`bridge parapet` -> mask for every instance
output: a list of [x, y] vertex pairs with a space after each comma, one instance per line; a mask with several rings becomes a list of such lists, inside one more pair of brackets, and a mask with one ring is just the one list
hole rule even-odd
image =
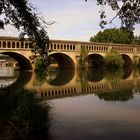
[[[58, 40], [50, 40], [50, 43], [48, 47], [49, 52], [50, 56], [52, 53], [55, 60], [56, 56], [58, 61], [59, 59], [59, 63], [62, 59], [64, 64], [61, 63], [62, 66], [65, 66], [67, 60], [67, 68], [69, 64], [71, 61], [71, 65], [73, 68], [78, 66], [78, 60], [82, 49], [84, 48], [88, 53], [88, 55], [95, 54], [97, 54], [103, 57], [104, 58], [106, 54], [112, 50], [113, 51], [115, 51], [123, 55], [123, 59], [126, 61], [128, 60], [132, 60], [133, 64], [138, 64], [140, 56], [140, 46], [138, 45], [128, 45], [120, 44], [102, 43], [88, 42], [76, 41]], [[24, 41], [20, 41], [19, 38], [13, 37], [0, 37], [0, 51], [5, 53], [6, 51], [13, 52], [13, 51], [17, 52], [24, 55], [25, 56], [26, 54], [26, 58], [30, 60], [29, 57], [32, 55], [31, 52], [32, 47], [31, 42], [29, 39], [25, 39]], [[22, 52], [25, 51], [27, 52]], [[29, 53], [30, 51], [30, 55]]]
[[[63, 51], [72, 51], [74, 52], [79, 51], [83, 48], [88, 51], [103, 52], [108, 52], [111, 48], [114, 52], [115, 51], [122, 53], [124, 52], [127, 53], [133, 53], [134, 51], [134, 50], [139, 53], [140, 53], [140, 46], [138, 45], [134, 45], [120, 44], [104, 43], [88, 42], [76, 41], [58, 40], [50, 40], [49, 51], [58, 51], [56, 50]], [[29, 41], [26, 37], [24, 41], [20, 41], [19, 38], [15, 37], [0, 37], [0, 49], [30, 49], [32, 48], [30, 39]]]
[[134, 51], [134, 47], [133, 46], [129, 46], [128, 48], [128, 46], [118, 45], [113, 45], [112, 47], [112, 51], [118, 52], [121, 53], [133, 53]]
[[28, 39], [23, 40], [25, 41], [20, 41], [19, 38], [13, 37], [0, 37], [0, 49], [31, 49], [32, 48], [31, 43], [32, 42]]

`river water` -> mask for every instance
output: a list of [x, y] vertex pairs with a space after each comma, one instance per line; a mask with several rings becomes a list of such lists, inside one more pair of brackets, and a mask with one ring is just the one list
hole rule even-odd
[[[9, 89], [14, 91], [24, 87], [29, 90], [34, 90], [37, 97], [42, 100], [43, 105], [49, 104], [50, 108], [51, 123], [50, 132], [50, 139], [57, 140], [125, 140], [138, 140], [140, 137], [140, 74], [138, 69], [125, 69], [117, 70], [95, 69], [91, 69], [82, 71], [66, 70], [59, 70], [55, 69], [47, 71], [45, 74], [37, 74], [33, 72], [20, 72], [16, 71], [12, 72], [12, 68], [10, 74], [6, 76], [2, 76], [2, 71], [5, 75], [7, 69], [3, 69], [5, 70], [0, 70], [0, 85], [3, 85], [0, 90], [3, 91]], [[1, 83], [5, 83], [5, 85]]]

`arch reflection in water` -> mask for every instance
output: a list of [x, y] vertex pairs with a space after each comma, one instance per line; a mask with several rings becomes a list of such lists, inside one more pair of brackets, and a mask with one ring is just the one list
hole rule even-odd
[[61, 86], [66, 84], [71, 81], [74, 75], [75, 71], [74, 69], [64, 69], [66, 70], [62, 69], [57, 69], [59, 70], [51, 71], [47, 72], [50, 73], [48, 75], [50, 80], [47, 82], [51, 85], [56, 86]]
[[124, 70], [123, 80], [124, 79], [126, 79], [132, 74], [133, 68], [130, 68], [124, 67], [123, 71]]
[[88, 69], [87, 72], [87, 77], [88, 81], [92, 82], [96, 82], [101, 81], [104, 77], [104, 72], [105, 72], [103, 67], [99, 67], [101, 68], [98, 68], [94, 69], [96, 68], [92, 69]]
[[[32, 76], [32, 72], [24, 71], [15, 71], [13, 67], [12, 70], [14, 71], [14, 75], [12, 79], [13, 82], [9, 82], [10, 84], [9, 85], [5, 84], [8, 86], [4, 86], [3, 89], [3, 90], [7, 91], [5, 90], [18, 90], [20, 88], [26, 87], [24, 86], [30, 81]], [[3, 81], [7, 81], [5, 80], [10, 81], [11, 81], [11, 78], [9, 77], [5, 77], [4, 76]]]
[[90, 68], [85, 71], [87, 73], [87, 77], [88, 81], [93, 82], [98, 82], [104, 79], [105, 78], [110, 79], [110, 78], [114, 81], [116, 79], [120, 80], [123, 79], [127, 79], [131, 74], [133, 70], [132, 68], [129, 69], [125, 67], [121, 69], [106, 69], [103, 67], [98, 67], [100, 68], [96, 68], [92, 69]]
[[[48, 71], [47, 76], [49, 82], [45, 81], [46, 82], [41, 85], [32, 85], [31, 83], [34, 82], [34, 77], [32, 72], [19, 72], [21, 73], [16, 75], [17, 79], [15, 83], [14, 83], [5, 89], [12, 90], [18, 90], [19, 88], [26, 87], [30, 89], [36, 90], [38, 94], [38, 96], [42, 97], [51, 98], [57, 98], [71, 96], [86, 95], [90, 93], [95, 94], [93, 93], [99, 94], [97, 93], [112, 93], [123, 90], [132, 89], [138, 89], [140, 88], [136, 88], [140, 85], [140, 80], [139, 75], [135, 76], [134, 75], [134, 71], [128, 78], [124, 79], [123, 80], [123, 76], [124, 72], [120, 71], [120, 76], [114, 72], [108, 72], [104, 79], [103, 74], [103, 73], [107, 73], [105, 72], [101, 73], [101, 78], [97, 79], [94, 74], [98, 73], [99, 75], [99, 69], [98, 72], [95, 70], [88, 71], [88, 70], [82, 72], [80, 76], [77, 71], [65, 70], [57, 70], [53, 71]], [[26, 83], [30, 83], [29, 86], [27, 86], [28, 84]]]
[[[94, 75], [98, 72], [92, 73], [90, 70], [90, 77], [88, 74], [88, 70], [84, 71], [81, 71], [83, 72], [79, 74], [76, 72], [74, 77], [77, 77], [71, 80], [71, 82], [69, 82], [65, 85], [57, 86], [59, 85], [50, 85], [50, 84], [39, 88], [39, 93], [38, 91], [39, 96], [44, 98], [44, 99], [50, 99], [66, 97], [71, 96], [75, 96], [91, 94], [98, 94], [102, 93], [103, 94], [105, 93], [105, 96], [111, 96], [107, 98], [109, 98], [113, 99], [115, 96], [116, 95], [116, 100], [123, 99], [121, 100], [125, 100], [133, 98], [133, 94], [128, 94], [131, 96], [123, 95], [122, 93], [126, 94], [125, 93], [125, 91], [131, 91], [138, 86], [140, 82], [139, 83], [138, 76], [136, 80], [132, 73], [127, 79], [123, 79], [124, 72], [121, 69], [119, 72], [120, 76], [118, 76], [118, 72], [116, 75], [115, 72], [108, 72], [108, 75], [104, 75], [109, 77], [108, 78], [104, 78], [103, 75], [101, 77], [99, 81], [95, 78], [94, 80]], [[105, 71], [102, 73], [106, 73]], [[106, 95], [106, 92], [107, 93], [109, 94]], [[114, 94], [116, 94], [115, 95], [111, 95]], [[122, 98], [120, 97], [121, 95], [122, 97]], [[89, 78], [90, 80], [87, 79]], [[113, 80], [114, 78], [114, 82]], [[45, 98], [43, 97], [47, 97]], [[118, 78], [115, 78], [116, 77]], [[115, 80], [116, 79], [118, 80]], [[114, 97], [111, 97], [112, 96]], [[118, 99], [117, 98], [118, 96]]]
[[132, 59], [127, 55], [126, 54], [122, 54], [122, 57], [124, 61], [124, 67], [131, 68], [133, 65]]
[[25, 87], [26, 84], [31, 80], [32, 76], [32, 72], [26, 71], [20, 71], [19, 75], [16, 82], [14, 84], [9, 87], [9, 88], [17, 90], [15, 89], [17, 89]]

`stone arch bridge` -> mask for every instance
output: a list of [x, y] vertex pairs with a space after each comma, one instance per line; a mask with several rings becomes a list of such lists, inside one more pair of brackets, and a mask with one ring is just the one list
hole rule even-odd
[[[129, 66], [133, 64], [138, 64], [140, 56], [140, 46], [136, 45], [113, 44], [102, 43], [88, 42], [60, 40], [50, 40], [50, 44], [48, 49], [49, 51], [49, 55], [54, 58], [57, 62], [59, 67], [62, 68], [75, 68], [78, 66], [78, 62], [82, 48], [84, 48], [88, 53], [88, 66], [92, 66], [97, 64], [100, 65], [104, 63], [104, 59], [105, 55], [111, 51], [111, 50], [117, 52], [121, 54], [125, 62], [125, 66]], [[0, 40], [0, 54], [9, 55], [9, 56], [14, 58], [19, 64], [20, 68], [23, 70], [30, 70], [34, 69], [34, 64], [32, 64], [32, 60], [30, 58], [34, 55], [31, 50], [32, 49], [30, 44], [31, 44], [30, 40], [26, 39], [22, 42], [18, 39], [20, 38], [12, 37], [2, 37], [1, 35]]]

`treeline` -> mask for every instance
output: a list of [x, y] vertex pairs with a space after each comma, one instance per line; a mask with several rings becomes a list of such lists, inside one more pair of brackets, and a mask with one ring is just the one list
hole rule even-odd
[[125, 28], [115, 29], [117, 28], [113, 28], [111, 29], [106, 29], [102, 31], [99, 31], [95, 36], [91, 37], [90, 36], [90, 41], [93, 42], [111, 43], [124, 44], [133, 44], [140, 45], [140, 36], [134, 36], [134, 35], [133, 31], [128, 30]]

